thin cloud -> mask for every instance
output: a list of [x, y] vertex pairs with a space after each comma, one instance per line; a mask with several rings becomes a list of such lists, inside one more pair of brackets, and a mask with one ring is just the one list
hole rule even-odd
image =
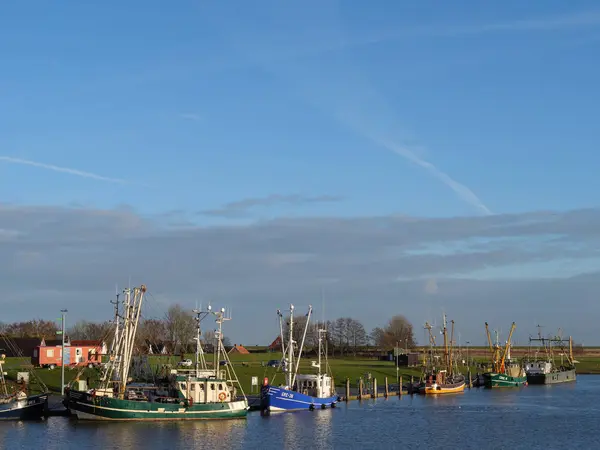
[[183, 119], [195, 121], [200, 121], [202, 120], [202, 116], [199, 115], [194, 113], [181, 113], [183, 114], [179, 114], [179, 117]]
[[343, 197], [331, 195], [305, 196], [298, 194], [280, 195], [282, 194], [273, 194], [265, 197], [248, 198], [226, 204], [219, 208], [200, 212], [205, 215], [225, 217], [238, 217], [245, 216], [249, 209], [257, 207], [265, 207], [274, 206], [280, 204], [286, 204], [298, 206], [312, 203], [333, 202], [343, 201]]
[[457, 181], [431, 163], [419, 157], [411, 151], [403, 146], [399, 146], [391, 142], [387, 142], [382, 140], [376, 140], [372, 138], [376, 142], [413, 163], [418, 165], [424, 168], [432, 175], [451, 189], [464, 201], [470, 204], [485, 214], [489, 215], [494, 214], [471, 189]]
[[121, 184], [130, 184], [129, 181], [121, 179], [107, 177], [92, 173], [70, 168], [53, 165], [39, 162], [6, 156], [0, 156], [0, 161], [2, 161], [13, 164], [27, 165], [57, 172], [61, 172], [85, 178], [93, 179], [106, 182]]
[[600, 11], [581, 11], [575, 13], [537, 18], [524, 19], [494, 23], [451, 26], [435, 25], [428, 25], [402, 28], [389, 33], [379, 33], [370, 37], [360, 37], [341, 40], [332, 45], [316, 50], [316, 53], [334, 51], [354, 47], [408, 38], [423, 37], [456, 37], [468, 35], [479, 35], [497, 32], [545, 32], [587, 27], [595, 27], [600, 25]]

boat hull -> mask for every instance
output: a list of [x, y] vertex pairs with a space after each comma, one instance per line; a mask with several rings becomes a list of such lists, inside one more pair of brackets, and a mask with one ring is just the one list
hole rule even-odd
[[322, 398], [314, 397], [290, 390], [278, 387], [267, 385], [262, 388], [261, 393], [261, 411], [266, 412], [272, 412], [295, 411], [303, 410], [322, 409], [335, 406], [340, 398], [336, 395], [330, 397]]
[[419, 389], [419, 393], [427, 395], [436, 395], [455, 394], [464, 392], [466, 384], [463, 380], [461, 382], [449, 384], [441, 384], [439, 385], [435, 383], [422, 385]]
[[69, 391], [65, 399], [65, 405], [73, 415], [79, 419], [90, 420], [124, 421], [161, 420], [200, 420], [246, 418], [249, 404], [245, 400], [241, 401], [210, 403], [206, 404], [198, 403], [189, 406], [184, 400], [180, 403], [160, 403], [156, 402], [124, 400], [101, 396], [94, 396], [86, 392]]
[[10, 403], [0, 404], [0, 420], [37, 420], [46, 416], [48, 407], [48, 394], [40, 394], [21, 399], [16, 399]]
[[535, 374], [527, 374], [527, 380], [528, 384], [536, 385], [549, 384], [556, 384], [572, 382], [576, 381], [576, 369], [571, 369], [571, 370], [552, 372], [545, 374], [541, 373]]
[[483, 375], [484, 379], [484, 386], [487, 388], [510, 388], [521, 387], [527, 383], [527, 376], [523, 376], [515, 377], [503, 374], [495, 373], [487, 373]]

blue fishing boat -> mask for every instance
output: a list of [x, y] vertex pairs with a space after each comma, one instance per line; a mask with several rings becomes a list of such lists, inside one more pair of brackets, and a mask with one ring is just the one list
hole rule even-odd
[[[280, 367], [285, 376], [285, 382], [279, 386], [272, 384], [266, 378], [261, 390], [261, 412], [266, 415], [272, 412], [277, 412], [322, 409], [335, 406], [339, 399], [336, 393], [333, 378], [328, 373], [327, 356], [326, 351], [323, 359], [323, 338], [326, 334], [326, 330], [317, 328], [318, 346], [318, 361], [312, 361], [311, 366], [318, 373], [308, 374], [298, 374], [299, 366], [312, 312], [312, 307], [309, 308], [297, 355], [294, 353], [298, 343], [294, 338], [294, 306], [290, 304], [290, 313], [287, 333], [289, 336], [286, 343], [284, 339], [283, 318], [281, 311], [277, 311], [280, 321], [280, 328], [283, 356]], [[322, 364], [324, 358], [326, 371], [322, 372]]]

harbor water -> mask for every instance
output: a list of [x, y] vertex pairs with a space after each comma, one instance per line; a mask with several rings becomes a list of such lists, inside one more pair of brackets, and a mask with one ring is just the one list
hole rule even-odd
[[576, 383], [550, 386], [529, 386], [517, 389], [488, 390], [471, 388], [463, 394], [440, 397], [405, 396], [350, 402], [333, 409], [277, 414], [266, 417], [252, 411], [247, 419], [218, 421], [121, 423], [83, 422], [56, 416], [40, 422], [0, 422], [0, 446], [4, 449], [132, 449], [251, 449], [349, 448], [506, 449], [531, 449], [600, 448], [600, 433], [596, 432], [600, 419], [600, 376], [580, 375]]

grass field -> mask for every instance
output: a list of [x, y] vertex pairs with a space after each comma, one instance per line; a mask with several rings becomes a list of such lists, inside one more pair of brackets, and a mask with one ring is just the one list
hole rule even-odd
[[[329, 364], [337, 386], [344, 386], [348, 377], [352, 386], [357, 386], [357, 380], [361, 377], [365, 378], [368, 373], [378, 380], [379, 385], [383, 385], [386, 376], [390, 384], [396, 384], [396, 369], [393, 361], [383, 361], [373, 358], [361, 358], [345, 357], [343, 358], [329, 358]], [[251, 386], [251, 377], [257, 377], [260, 385], [264, 377], [275, 383], [283, 382], [283, 375], [274, 368], [266, 367], [266, 361], [273, 359], [279, 359], [282, 355], [278, 353], [251, 353], [247, 355], [230, 355], [231, 362], [246, 394], [252, 393]], [[596, 348], [585, 355], [576, 357], [578, 362], [577, 369], [579, 374], [600, 374], [600, 357]], [[48, 387], [52, 392], [60, 392], [61, 370], [58, 368], [53, 370], [45, 369], [35, 369], [35, 373]], [[29, 364], [29, 359], [7, 358], [5, 366], [9, 379], [15, 379], [17, 370]], [[170, 362], [174, 367], [179, 359], [178, 357], [149, 356], [151, 366], [156, 367]], [[418, 378], [421, 373], [420, 368], [414, 368], [400, 367], [398, 372], [405, 382], [409, 380], [411, 376]], [[100, 372], [96, 369], [85, 369], [80, 377], [83, 379], [89, 378], [93, 387]], [[79, 369], [66, 368], [65, 373], [65, 382], [69, 382], [79, 373]], [[315, 372], [310, 366], [310, 358], [301, 362], [300, 369], [306, 373]], [[486, 361], [487, 357], [471, 354], [475, 364]], [[470, 371], [474, 375], [479, 369], [473, 366]], [[461, 371], [466, 374], [468, 368], [462, 366]], [[193, 359], [193, 355], [186, 355], [187, 358]]]

